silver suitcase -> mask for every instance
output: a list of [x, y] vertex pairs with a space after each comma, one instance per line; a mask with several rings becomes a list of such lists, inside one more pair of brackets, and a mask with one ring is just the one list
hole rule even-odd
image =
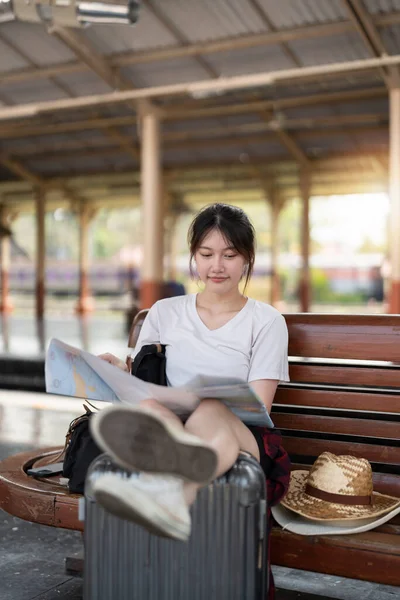
[[85, 545], [84, 600], [251, 600], [255, 599], [266, 600], [268, 587], [268, 573], [265, 476], [258, 462], [250, 456], [241, 455], [228, 473], [200, 491], [192, 510], [192, 533], [189, 542], [180, 542], [151, 535], [141, 527], [111, 515], [96, 503], [91, 492], [91, 482], [102, 473], [111, 471], [119, 473], [121, 477], [129, 476], [125, 471], [114, 466], [108, 457], [103, 455], [92, 463], [86, 480], [84, 541]]

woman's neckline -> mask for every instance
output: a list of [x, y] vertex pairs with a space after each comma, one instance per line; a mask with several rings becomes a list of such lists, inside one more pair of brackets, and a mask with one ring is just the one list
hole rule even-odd
[[201, 325], [207, 332], [211, 333], [222, 330], [222, 329], [227, 328], [233, 324], [236, 320], [246, 312], [251, 304], [251, 299], [247, 298], [246, 302], [240, 310], [221, 326], [213, 329], [210, 329], [202, 319], [198, 311], [197, 305], [197, 301], [198, 293], [194, 293], [192, 296], [192, 305], [195, 316], [198, 321]]

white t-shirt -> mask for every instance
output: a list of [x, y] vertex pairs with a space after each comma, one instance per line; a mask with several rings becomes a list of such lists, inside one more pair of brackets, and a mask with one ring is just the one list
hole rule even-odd
[[212, 331], [203, 323], [197, 311], [195, 293], [161, 300], [155, 303], [150, 310], [144, 322], [132, 357], [138, 353], [143, 345], [157, 343], [166, 344], [166, 371], [168, 384], [175, 387], [185, 385], [197, 375], [232, 377], [251, 382], [262, 379], [289, 381], [288, 368], [288, 333], [286, 323], [282, 315], [273, 307], [265, 303], [249, 298], [246, 304], [234, 317], [221, 327]]

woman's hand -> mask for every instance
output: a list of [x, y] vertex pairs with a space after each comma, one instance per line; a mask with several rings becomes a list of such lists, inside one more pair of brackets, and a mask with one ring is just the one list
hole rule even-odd
[[98, 355], [98, 357], [115, 366], [123, 370], [128, 372], [128, 367], [126, 363], [117, 357], [110, 353], [106, 353]]

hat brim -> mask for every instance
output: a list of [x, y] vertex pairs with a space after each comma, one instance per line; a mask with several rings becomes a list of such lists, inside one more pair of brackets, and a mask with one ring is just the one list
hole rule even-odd
[[285, 508], [311, 520], [324, 523], [329, 522], [333, 523], [336, 522], [339, 526], [349, 520], [354, 521], [369, 519], [376, 519], [400, 507], [400, 499], [375, 492], [373, 494], [373, 503], [370, 505], [347, 505], [329, 502], [312, 497], [305, 493], [306, 484], [309, 475], [309, 471], [297, 470], [291, 473], [289, 488], [287, 494], [281, 501], [281, 505]]
[[333, 521], [320, 522], [322, 521], [313, 521], [299, 515], [281, 505], [277, 505], [271, 509], [273, 517], [280, 526], [284, 529], [300, 535], [310, 536], [315, 535], [340, 535], [360, 533], [368, 531], [377, 527], [385, 523], [400, 513], [400, 506], [378, 518], [372, 518], [352, 520], [348, 520], [344, 522]]

